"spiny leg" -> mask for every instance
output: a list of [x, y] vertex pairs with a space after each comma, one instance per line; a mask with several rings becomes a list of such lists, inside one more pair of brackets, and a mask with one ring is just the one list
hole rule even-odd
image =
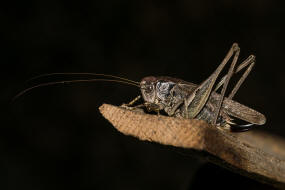
[[157, 113], [157, 115], [160, 115], [160, 109], [158, 105], [157, 104], [145, 102], [143, 105], [144, 105], [144, 108], [145, 106], [148, 112], [152, 112], [153, 111]]
[[128, 103], [126, 105], [125, 103], [121, 105], [121, 107], [131, 110], [138, 108], [144, 107], [145, 105], [144, 104], [140, 104], [133, 107], [130, 106], [133, 106], [141, 97], [141, 95], [138, 96]]
[[141, 95], [138, 96], [128, 103], [126, 104], [122, 104], [121, 107], [131, 110], [134, 110], [138, 108], [141, 108], [145, 107], [146, 108], [148, 112], [154, 111], [158, 114], [157, 115], [161, 114], [158, 112], [160, 111], [159, 106], [158, 106], [155, 104], [145, 102], [145, 103], [137, 105], [133, 107], [130, 106], [133, 106], [141, 97]]
[[235, 52], [232, 63], [231, 64], [225, 80], [223, 86], [221, 93], [221, 96], [219, 102], [218, 100], [218, 105], [215, 109], [214, 113], [214, 117], [213, 124], [215, 125], [217, 121], [217, 119], [219, 115], [222, 103], [224, 98], [225, 92], [227, 88], [229, 81], [233, 73], [240, 51], [239, 46], [238, 48], [237, 44], [234, 50]]
[[251, 71], [255, 63], [255, 55], [254, 57], [253, 55], [248, 58], [248, 64], [245, 64], [244, 67], [238, 67], [236, 72], [238, 72], [243, 68], [247, 66], [249, 64], [248, 68], [246, 70], [243, 74], [242, 76], [235, 86], [234, 89], [233, 89], [228, 97], [230, 99], [232, 99], [244, 81], [248, 75]]
[[[239, 73], [242, 69], [248, 66], [247, 70], [244, 72], [242, 76], [233, 89], [230, 94], [227, 98], [231, 100], [236, 93], [248, 75], [251, 71], [255, 63], [255, 56], [253, 55], [251, 55], [244, 61], [239, 65], [235, 71], [235, 74]], [[215, 92], [223, 85], [227, 76], [228, 75], [225, 75], [216, 86], [215, 90], [213, 91]]]
[[[247, 67], [246, 71], [243, 74], [233, 89], [230, 94], [227, 98], [230, 99], [232, 99], [234, 95], [235, 95], [239, 88], [242, 84], [252, 69], [255, 63], [255, 57], [256, 56], [252, 55], [250, 56], [238, 66], [235, 72], [235, 74], [240, 72], [243, 68]], [[249, 130], [252, 126], [253, 124], [251, 123], [243, 125], [239, 125], [232, 123], [231, 128], [232, 131], [237, 132], [243, 132]], [[216, 87], [215, 92], [223, 85], [227, 76], [226, 74], [221, 80]]]
[[[249, 58], [245, 60], [244, 64], [241, 64], [239, 68], [238, 66], [236, 73], [247, 66], [249, 66], [248, 67], [233, 89], [228, 97], [230, 99], [232, 99], [238, 90], [239, 88], [242, 84], [252, 69], [255, 63], [255, 56], [252, 55], [248, 57]], [[232, 131], [241, 132], [249, 130], [252, 126], [254, 124], [250, 123], [249, 124], [243, 125], [232, 125], [231, 128]]]
[[138, 96], [127, 104], [124, 104], [127, 106], [131, 106], [141, 98], [141, 95]]
[[[184, 103], [183, 112], [187, 118], [195, 118], [204, 106], [207, 101], [210, 94], [215, 83], [217, 79], [217, 78], [222, 70], [228, 62], [232, 55], [235, 55], [234, 60], [231, 66], [231, 70], [232, 70], [234, 66], [239, 53], [239, 48], [237, 43], [234, 43], [222, 62], [210, 77], [204, 81], [201, 85], [199, 85], [191, 95], [185, 99]], [[219, 113], [220, 107], [220, 105], [219, 108], [215, 111]], [[229, 71], [229, 77], [233, 71]], [[215, 125], [216, 121], [216, 119], [214, 123]], [[225, 88], [227, 85], [226, 83]], [[222, 98], [221, 101], [223, 100]]]

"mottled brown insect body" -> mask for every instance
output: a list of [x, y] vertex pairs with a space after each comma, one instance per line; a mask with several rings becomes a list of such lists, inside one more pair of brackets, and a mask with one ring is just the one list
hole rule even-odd
[[[146, 107], [148, 111], [155, 111], [158, 113], [163, 110], [168, 116], [181, 117], [190, 119], [194, 118], [204, 120], [212, 124], [227, 127], [231, 126], [231, 129], [241, 131], [248, 130], [252, 124], [261, 125], [265, 124], [266, 120], [264, 115], [256, 111], [233, 100], [232, 99], [252, 69], [255, 63], [255, 56], [251, 55], [239, 65], [236, 68], [236, 65], [240, 50], [237, 44], [235, 42], [221, 63], [213, 73], [204, 81], [198, 85], [179, 79], [165, 76], [157, 77], [151, 76], [143, 78], [140, 83], [135, 81], [120, 77], [106, 74], [86, 73], [56, 73], [46, 74], [33, 78], [32, 80], [55, 75], [76, 75], [109, 77], [110, 79], [102, 78], [59, 81], [43, 83], [26, 89], [19, 93], [14, 99], [35, 88], [58, 84], [64, 84], [78, 82], [95, 82], [100, 81], [115, 82], [140, 87], [140, 88], [144, 103], [140, 105]], [[238, 73], [245, 68], [246, 68], [242, 76], [236, 84], [231, 92], [228, 96], [224, 96], [229, 82], [233, 74]], [[232, 61], [229, 70], [226, 75], [221, 78], [214, 88], [216, 81], [222, 70], [232, 57]], [[237, 125], [232, 121], [236, 118], [248, 122], [248, 125]], [[142, 96], [139, 96], [128, 104], [122, 106], [130, 108]], [[222, 87], [221, 92], [217, 91]]]
[[[232, 119], [237, 118], [243, 120], [249, 123], [248, 125], [237, 125], [233, 128], [243, 130], [247, 130], [252, 124], [261, 125], [265, 124], [266, 120], [264, 115], [250, 108], [232, 100], [233, 97], [251, 70], [255, 62], [255, 56], [250, 56], [235, 69], [235, 65], [240, 51], [237, 44], [234, 44], [223, 61], [212, 75], [202, 83], [198, 85], [178, 79], [169, 77], [157, 77], [151, 76], [143, 78], [140, 85], [142, 96], [145, 102], [144, 105], [150, 111], [154, 111], [158, 112], [162, 110], [166, 112], [170, 116], [189, 118], [194, 118], [204, 120], [209, 123], [227, 127], [235, 125]], [[237, 83], [228, 97], [225, 97], [225, 91], [229, 81], [233, 73], [237, 73], [247, 66], [247, 68], [243, 75]], [[221, 80], [213, 90], [213, 88], [218, 76], [225, 65], [234, 54], [234, 56], [229, 71]], [[216, 91], [221, 87], [223, 87], [220, 94]]]

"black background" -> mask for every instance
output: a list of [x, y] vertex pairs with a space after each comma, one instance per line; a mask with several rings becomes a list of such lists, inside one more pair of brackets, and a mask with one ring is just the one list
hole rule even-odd
[[[151, 1], [147, 0], [129, 1], [124, 0], [92, 1], [51, 1], [16, 1], [2, 4], [0, 15], [2, 39], [1, 66], [1, 119], [0, 146], [1, 154], [0, 189], [152, 189], [197, 189], [201, 186], [238, 189], [249, 189], [253, 187], [267, 187], [240, 176], [159, 145], [140, 141], [132, 137], [124, 136], [117, 131], [100, 115], [98, 108], [103, 102], [119, 105], [132, 99], [139, 93], [139, 88], [111, 83], [93, 83], [66, 85], [38, 88], [24, 95], [11, 104], [11, 100], [20, 90], [33, 85], [25, 83], [27, 79], [44, 73], [59, 72], [91, 72], [118, 75], [137, 81], [148, 75], [165, 75], [179, 78], [199, 84], [210, 75], [222, 60], [233, 42], [238, 42], [241, 48], [240, 62], [251, 54], [256, 55], [257, 63], [234, 99], [265, 114], [268, 122], [260, 129], [285, 137], [284, 116], [284, 60], [285, 41], [284, 14], [285, 6], [279, 1], [254, 0], [250, 1]], [[51, 77], [36, 82], [61, 80], [69, 77]]]

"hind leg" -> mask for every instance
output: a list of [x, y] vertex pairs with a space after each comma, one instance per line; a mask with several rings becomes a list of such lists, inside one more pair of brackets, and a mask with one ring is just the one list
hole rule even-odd
[[195, 118], [203, 108], [205, 105], [207, 101], [215, 83], [222, 70], [229, 61], [232, 56], [233, 56], [233, 60], [226, 78], [223, 84], [223, 88], [221, 98], [218, 103], [218, 107], [217, 105], [214, 112], [215, 116], [215, 119], [210, 123], [215, 124], [216, 124], [217, 117], [218, 117], [223, 99], [225, 91], [232, 74], [239, 55], [240, 50], [238, 46], [238, 44], [234, 43], [223, 60], [222, 62], [214, 72], [200, 85], [190, 94], [185, 98], [183, 107], [182, 108], [182, 113], [183, 117], [188, 118]]
[[[255, 56], [252, 55], [250, 56], [238, 66], [234, 73], [235, 74], [239, 73], [240, 71], [246, 67], [247, 67], [246, 71], [244, 72], [242, 76], [237, 83], [233, 89], [230, 94], [227, 98], [230, 99], [232, 99], [244, 81], [247, 77], [248, 75], [251, 71], [255, 63]], [[223, 85], [227, 76], [228, 75], [225, 75], [216, 86], [215, 90], [213, 91], [215, 92]]]
[[[248, 75], [251, 71], [255, 63], [255, 56], [252, 55], [250, 56], [238, 66], [235, 72], [235, 74], [241, 71], [242, 69], [247, 67], [247, 68], [233, 89], [230, 94], [227, 98], [230, 99], [232, 99], [244, 81]], [[234, 132], [242, 132], [247, 131], [251, 128], [253, 124], [250, 123], [245, 125], [240, 125], [232, 123], [231, 126], [231, 130]], [[214, 91], [216, 92], [224, 83], [227, 76], [226, 74], [217, 85]]]

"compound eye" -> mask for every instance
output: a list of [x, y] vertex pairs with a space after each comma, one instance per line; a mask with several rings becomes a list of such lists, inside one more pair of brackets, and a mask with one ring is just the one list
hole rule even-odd
[[152, 92], [154, 88], [153, 85], [147, 85], [145, 88], [145, 92], [147, 93], [151, 93]]

